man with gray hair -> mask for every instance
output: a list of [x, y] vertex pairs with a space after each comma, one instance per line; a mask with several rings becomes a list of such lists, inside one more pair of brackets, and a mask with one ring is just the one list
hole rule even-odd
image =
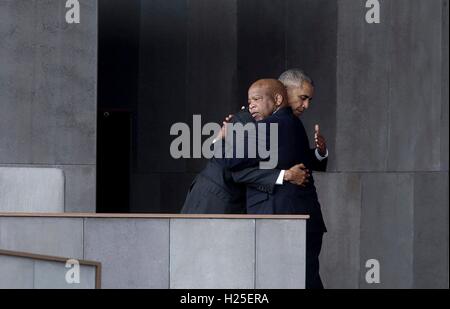
[[[309, 190], [305, 191], [305, 199], [310, 201], [311, 208], [310, 219], [307, 223], [306, 252], [306, 288], [312, 289], [317, 288], [324, 288], [319, 273], [319, 257], [322, 244], [323, 235], [327, 230], [322, 215], [312, 174], [312, 172], [309, 179], [312, 186], [308, 186]], [[310, 105], [314, 94], [314, 82], [305, 72], [299, 69], [291, 69], [281, 74], [279, 79], [286, 87], [288, 98], [288, 103], [292, 110], [295, 116], [300, 117]], [[328, 152], [324, 137], [320, 134], [319, 125], [315, 124], [315, 144], [316, 148], [311, 150], [319, 160], [313, 162], [313, 166], [306, 166], [309, 170], [326, 171]]]

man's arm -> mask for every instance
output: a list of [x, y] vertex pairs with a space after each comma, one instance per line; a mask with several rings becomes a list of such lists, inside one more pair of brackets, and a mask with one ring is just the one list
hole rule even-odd
[[[222, 166], [234, 172], [244, 170], [242, 169], [257, 167], [261, 161], [265, 161], [268, 159], [263, 159], [259, 156], [258, 145], [265, 144], [267, 150], [267, 144], [270, 140], [270, 124], [262, 121], [258, 124], [266, 126], [266, 130], [262, 131], [263, 133], [259, 135], [259, 126], [254, 125], [253, 130], [246, 131], [243, 137], [243, 141], [237, 142], [237, 134], [225, 134], [225, 138], [222, 139], [223, 145], [221, 155], [219, 162]], [[235, 122], [245, 123], [240, 121], [237, 114], [234, 118]], [[257, 147], [254, 149], [254, 156], [252, 156], [249, 147]], [[227, 132], [226, 124], [224, 122], [224, 132]]]
[[299, 186], [305, 186], [309, 181], [308, 179], [310, 175], [308, 169], [307, 171], [302, 163], [298, 165], [294, 166], [288, 170], [271, 169], [267, 170], [256, 167], [247, 168], [239, 171], [232, 172], [233, 180], [238, 183], [243, 183], [260, 191], [269, 193], [273, 193], [274, 189], [276, 185], [283, 185], [286, 181]]
[[232, 172], [232, 176], [233, 180], [237, 183], [241, 183], [258, 190], [263, 192], [272, 193], [276, 184], [278, 177], [280, 176], [281, 170], [276, 169], [266, 170], [260, 169], [257, 167], [251, 167], [238, 171]]

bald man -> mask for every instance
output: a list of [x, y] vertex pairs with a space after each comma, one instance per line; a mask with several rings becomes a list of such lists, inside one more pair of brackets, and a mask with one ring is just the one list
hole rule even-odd
[[[277, 148], [278, 160], [277, 169], [284, 170], [301, 163], [307, 167], [312, 166], [313, 158], [311, 154], [307, 135], [302, 123], [293, 113], [288, 104], [286, 89], [282, 83], [274, 79], [261, 79], [252, 84], [248, 92], [249, 112], [259, 125], [265, 125], [266, 141], [270, 141], [270, 124], [278, 124], [278, 150]], [[273, 195], [268, 194], [252, 188], [248, 188], [247, 193], [247, 213], [300, 213], [298, 207], [292, 208], [290, 203], [285, 204], [277, 202], [285, 195], [275, 193], [284, 191], [297, 193], [309, 190], [315, 185], [313, 179], [310, 174], [309, 182], [299, 188], [289, 185], [276, 187]], [[246, 155], [242, 158], [235, 156], [231, 158], [226, 158], [221, 161], [228, 168], [234, 172], [250, 167], [257, 166], [263, 160], [259, 157], [253, 158], [250, 156]], [[253, 144], [253, 142], [246, 139], [244, 144]], [[262, 199], [267, 202], [261, 204], [256, 203]], [[261, 136], [257, 136], [258, 142], [261, 140]]]
[[[296, 164], [302, 163], [308, 168], [314, 164], [314, 158], [310, 149], [307, 134], [300, 119], [296, 117], [288, 104], [286, 88], [281, 82], [273, 79], [263, 79], [253, 83], [248, 92], [249, 111], [258, 124], [266, 125], [266, 140], [270, 142], [270, 124], [278, 124], [278, 160], [277, 169], [284, 170]], [[252, 214], [309, 214], [311, 219], [307, 221], [307, 248], [307, 261], [306, 288], [324, 288], [319, 275], [318, 260], [318, 251], [311, 248], [320, 247], [319, 239], [308, 236], [321, 234], [326, 230], [316, 192], [313, 178], [311, 173], [308, 183], [301, 187], [292, 185], [288, 183], [282, 186], [276, 186], [272, 195], [250, 187], [247, 188], [247, 213]], [[243, 158], [235, 157], [221, 161], [233, 172], [252, 166], [256, 166], [263, 159], [259, 158], [252, 158], [246, 154]], [[253, 144], [247, 138], [244, 143]], [[261, 136], [256, 136], [257, 141], [261, 140]], [[261, 132], [258, 128], [257, 135]]]
[[[302, 165], [295, 165], [283, 171], [276, 169], [268, 170], [264, 170], [254, 167], [243, 170], [232, 172], [221, 163], [222, 159], [214, 157], [207, 162], [206, 167], [196, 176], [189, 189], [183, 206], [181, 210], [182, 214], [241, 214], [246, 213], [246, 186], [271, 194], [274, 190], [275, 186], [290, 183], [300, 186], [304, 186], [308, 182], [309, 174], [307, 170], [301, 169]], [[232, 117], [232, 122], [242, 124], [253, 123], [254, 121], [247, 109], [240, 111]]]

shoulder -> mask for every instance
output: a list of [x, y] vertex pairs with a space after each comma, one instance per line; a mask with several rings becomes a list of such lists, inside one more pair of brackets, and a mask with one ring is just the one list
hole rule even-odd
[[296, 118], [289, 107], [285, 107], [280, 109], [270, 116], [264, 120], [263, 121], [267, 123], [277, 123], [284, 122], [295, 121], [295, 117]]
[[254, 120], [250, 113], [247, 109], [243, 109], [245, 110], [241, 110], [234, 115], [232, 119], [232, 123], [241, 123], [245, 124], [254, 122]]

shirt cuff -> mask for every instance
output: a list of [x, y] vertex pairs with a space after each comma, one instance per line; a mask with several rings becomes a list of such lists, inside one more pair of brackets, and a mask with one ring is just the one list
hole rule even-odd
[[325, 156], [321, 156], [319, 153], [318, 149], [316, 147], [315, 152], [316, 158], [320, 161], [322, 161], [326, 159], [327, 157], [328, 159], [328, 150], [327, 148]]
[[281, 170], [281, 171], [277, 179], [276, 184], [277, 185], [283, 185], [284, 176], [285, 174], [285, 170]]

